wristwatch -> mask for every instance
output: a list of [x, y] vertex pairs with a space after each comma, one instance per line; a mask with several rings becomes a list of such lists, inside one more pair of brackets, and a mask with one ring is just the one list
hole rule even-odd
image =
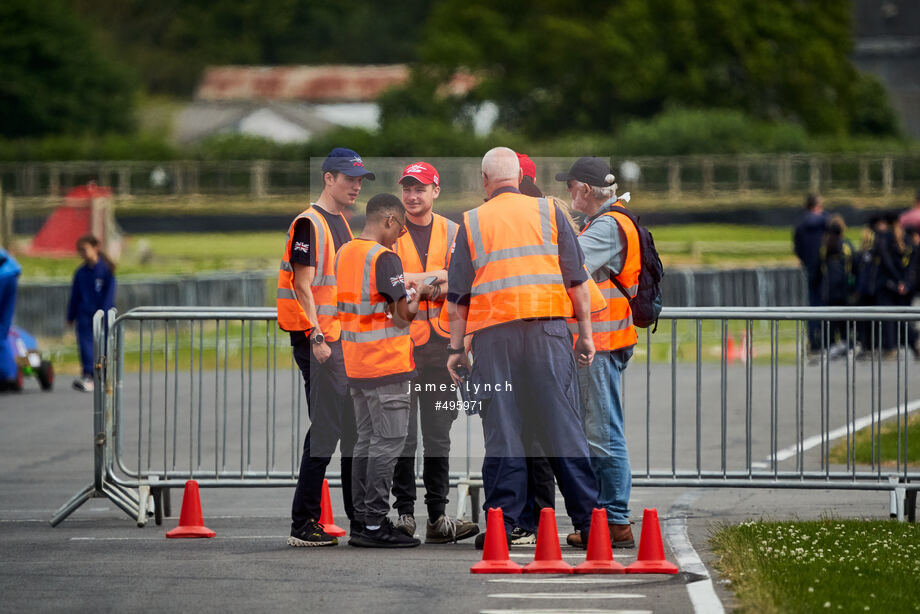
[[448, 355], [463, 354], [464, 352], [464, 348], [456, 349], [448, 345], [447, 350]]
[[317, 345], [323, 344], [326, 341], [324, 336], [320, 331], [310, 338], [312, 344]]

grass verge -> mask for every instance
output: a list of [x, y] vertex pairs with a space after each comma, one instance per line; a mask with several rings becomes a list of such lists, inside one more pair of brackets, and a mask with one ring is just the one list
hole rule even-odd
[[[920, 466], [920, 414], [915, 413], [907, 419], [906, 430], [903, 415], [900, 419], [900, 428], [897, 420], [888, 420], [881, 427], [881, 432], [877, 436], [880, 442], [877, 450], [873, 445], [873, 433], [871, 428], [861, 429], [853, 438], [852, 448], [848, 449], [845, 441], [841, 441], [830, 450], [830, 459], [832, 463], [846, 464], [848, 451], [856, 464], [873, 465], [873, 453], [877, 462], [893, 465], [899, 463], [899, 452], [901, 464], [906, 459], [909, 466]], [[907, 444], [905, 453], [904, 439], [906, 435]], [[899, 437], [901, 444], [899, 448]]]
[[759, 613], [852, 612], [920, 612], [920, 526], [892, 521], [846, 520], [825, 519], [805, 522], [774, 522], [752, 521], [718, 529], [711, 539], [713, 550], [719, 557], [715, 567], [729, 580], [738, 600], [741, 612]]
[[[283, 252], [286, 228], [271, 232], [197, 233], [153, 233], [126, 237], [118, 264], [118, 275], [152, 275], [185, 274], [217, 270], [274, 270]], [[678, 226], [664, 226], [652, 228], [665, 267], [680, 267], [701, 266], [711, 268], [781, 266], [795, 265], [797, 261], [792, 254], [791, 234], [788, 229], [741, 225], [694, 224]], [[25, 256], [16, 255], [23, 268], [22, 279], [49, 280], [70, 279], [80, 262], [75, 253], [72, 258], [57, 258]], [[24, 249], [29, 237], [16, 237], [14, 244]]]

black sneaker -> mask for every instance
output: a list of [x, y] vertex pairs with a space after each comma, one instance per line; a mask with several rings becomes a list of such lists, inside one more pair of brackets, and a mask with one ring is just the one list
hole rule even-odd
[[[475, 541], [475, 549], [480, 550], [484, 550], [484, 544], [486, 536], [485, 532], [478, 534]], [[506, 533], [507, 544], [510, 549], [512, 542], [512, 533]]]
[[350, 538], [360, 533], [364, 532], [365, 528], [364, 522], [357, 520], [352, 520], [350, 524]]
[[406, 548], [419, 546], [421, 542], [417, 539], [406, 535], [402, 530], [398, 529], [392, 524], [388, 518], [385, 518], [378, 529], [371, 530], [366, 528], [363, 532], [352, 537], [349, 541], [351, 545], [359, 547], [376, 548]]
[[511, 533], [511, 545], [530, 545], [536, 543], [536, 537], [534, 532], [515, 526]]
[[337, 538], [328, 534], [324, 530], [323, 525], [313, 520], [308, 520], [303, 526], [298, 529], [292, 529], [291, 533], [288, 539], [288, 545], [294, 547], [311, 547], [334, 546], [338, 544]]

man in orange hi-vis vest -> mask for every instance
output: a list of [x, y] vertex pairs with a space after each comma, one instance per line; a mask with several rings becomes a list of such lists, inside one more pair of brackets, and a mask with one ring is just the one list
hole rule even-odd
[[404, 446], [408, 427], [412, 380], [416, 375], [409, 326], [418, 313], [420, 300], [429, 299], [434, 290], [432, 285], [421, 283], [406, 283], [400, 257], [385, 246], [393, 245], [406, 230], [405, 211], [399, 198], [391, 194], [377, 194], [368, 201], [365, 228], [359, 237], [342, 247], [336, 256], [335, 269], [344, 363], [353, 402], [358, 437], [354, 449], [352, 484], [355, 522], [363, 525], [360, 531], [353, 531], [348, 545], [361, 547], [396, 548], [419, 546], [420, 542], [394, 526], [388, 518], [390, 491], [395, 463]]
[[[527, 487], [525, 422], [539, 439], [548, 457], [575, 529], [587, 534], [598, 493], [579, 412], [577, 365], [589, 366], [595, 354], [591, 323], [591, 289], [584, 258], [572, 228], [553, 199], [529, 197], [519, 193], [522, 171], [514, 151], [501, 146], [487, 152], [482, 161], [482, 182], [489, 200], [464, 215], [449, 266], [447, 303], [451, 336], [447, 366], [455, 382], [468, 388], [482, 418], [486, 452], [482, 469], [485, 497], [484, 508], [502, 508], [509, 545], [513, 528], [518, 525], [526, 503]], [[470, 366], [463, 348], [464, 335], [472, 333], [473, 363], [467, 382], [457, 368]], [[580, 336], [574, 347], [565, 318], [576, 316]], [[477, 538], [477, 548], [484, 544], [484, 534]]]
[[365, 178], [375, 179], [356, 152], [343, 148], [334, 148], [322, 164], [323, 190], [316, 202], [295, 218], [290, 227], [279, 273], [277, 302], [279, 328], [290, 332], [293, 356], [303, 375], [311, 425], [305, 437], [303, 454], [292, 506], [292, 527], [288, 543], [292, 546], [331, 546], [337, 544], [337, 539], [327, 534], [320, 523], [322, 486], [328, 464], [337, 444], [341, 440], [341, 475], [346, 514], [350, 520], [354, 519], [351, 492], [352, 449], [356, 438], [354, 418], [347, 387], [340, 335], [341, 325], [338, 317], [334, 260], [336, 250], [352, 239], [352, 233], [342, 211], [354, 204]]
[[416, 495], [415, 457], [419, 421], [421, 425], [423, 449], [423, 478], [428, 518], [425, 543], [448, 543], [471, 537], [480, 531], [475, 523], [450, 517], [446, 512], [449, 488], [450, 429], [458, 414], [456, 396], [449, 374], [444, 367], [447, 357], [447, 333], [441, 330], [438, 323], [446, 292], [447, 266], [459, 224], [433, 212], [433, 203], [440, 193], [440, 176], [435, 166], [420, 160], [406, 166], [399, 181], [402, 188], [402, 202], [406, 211], [406, 233], [397, 239], [394, 250], [402, 261], [407, 282], [421, 282], [435, 277], [435, 292], [431, 299], [421, 302], [418, 314], [411, 324], [410, 333], [414, 347], [413, 353], [418, 376], [413, 382], [409, 427], [405, 446], [395, 468], [393, 479], [394, 506], [399, 515], [395, 525], [411, 536], [416, 532], [414, 512]]
[[[641, 266], [640, 243], [637, 229], [629, 217], [610, 207], [625, 207], [629, 193], [617, 198], [615, 178], [606, 160], [598, 157], [582, 157], [567, 172], [557, 175], [556, 179], [565, 182], [572, 199], [572, 207], [588, 216], [578, 239], [584, 253], [587, 267], [607, 300], [605, 311], [591, 315], [596, 354], [593, 363], [579, 374], [584, 425], [591, 455], [591, 464], [598, 481], [600, 507], [606, 507], [612, 545], [616, 548], [633, 548], [635, 544], [630, 526], [628, 505], [631, 489], [631, 469], [626, 443], [620, 381], [638, 339], [632, 320], [629, 300], [636, 295]], [[567, 537], [569, 545], [582, 545], [582, 536], [576, 532]]]

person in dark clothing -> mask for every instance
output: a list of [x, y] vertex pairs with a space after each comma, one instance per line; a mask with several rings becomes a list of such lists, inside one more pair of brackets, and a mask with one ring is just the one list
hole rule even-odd
[[[900, 225], [896, 214], [890, 213], [885, 218], [882, 230], [876, 233], [876, 241], [879, 263], [877, 305], [882, 306], [904, 306], [909, 293], [908, 276], [908, 267], [911, 255], [906, 243], [903, 229]], [[896, 355], [898, 340], [898, 323], [894, 321], [882, 322], [882, 337], [881, 342], [884, 358], [892, 358]]]
[[[546, 507], [555, 508], [555, 483], [552, 467], [539, 440], [533, 433], [528, 432], [523, 436], [530, 442], [526, 462], [528, 478], [527, 485], [527, 500], [517, 527], [513, 528], [511, 535], [513, 545], [523, 545], [535, 543], [540, 510]], [[540, 198], [544, 196], [543, 191], [535, 184], [536, 166], [527, 154], [517, 153], [523, 176], [519, 185], [520, 192], [525, 195]]]
[[67, 317], [68, 324], [75, 325], [82, 370], [82, 376], [73, 382], [73, 388], [83, 392], [93, 392], [93, 316], [98, 309], [104, 311], [114, 307], [116, 284], [114, 275], [115, 265], [100, 248], [100, 242], [94, 235], [86, 235], [77, 239], [76, 248], [84, 263], [75, 272], [68, 306]]
[[[856, 258], [854, 249], [849, 240], [845, 238], [846, 224], [841, 216], [835, 215], [829, 218], [827, 229], [819, 253], [819, 266], [822, 304], [829, 306], [845, 306], [853, 303], [856, 280], [855, 272]], [[826, 341], [831, 345], [829, 353], [831, 358], [842, 357], [853, 340], [847, 340], [846, 321], [832, 321], [829, 325], [829, 335]]]
[[[806, 213], [795, 229], [793, 238], [795, 254], [800, 261], [805, 272], [807, 282], [809, 306], [821, 306], [821, 287], [819, 253], [822, 243], [827, 223], [827, 217], [823, 210], [823, 200], [821, 196], [810, 194], [806, 199], [805, 207]], [[821, 322], [817, 320], [808, 320], [807, 325], [809, 352], [816, 352], [821, 350]]]

